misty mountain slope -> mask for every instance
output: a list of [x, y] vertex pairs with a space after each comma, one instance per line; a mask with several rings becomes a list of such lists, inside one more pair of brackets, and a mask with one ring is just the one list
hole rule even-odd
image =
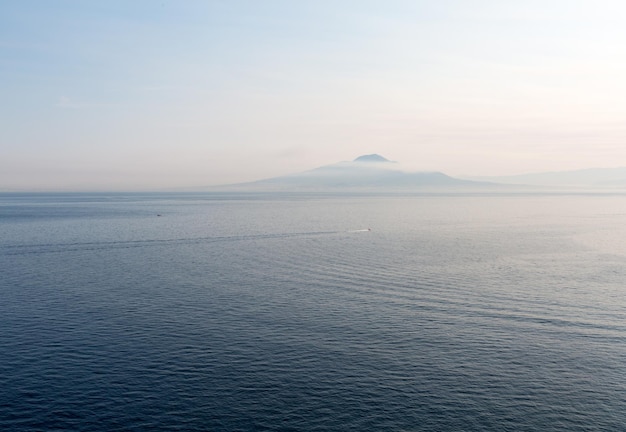
[[555, 186], [580, 186], [595, 187], [626, 186], [626, 167], [619, 167], [617, 168], [597, 168], [556, 172], [546, 172], [507, 176], [479, 177], [468, 177], [468, 179], [474, 180], [495, 182], [505, 184], [528, 185]]
[[377, 154], [359, 156], [353, 161], [331, 164], [300, 173], [272, 178], [231, 186], [241, 188], [281, 190], [298, 189], [312, 190], [333, 189], [408, 189], [428, 187], [453, 187], [484, 186], [488, 183], [456, 179], [440, 172], [405, 172], [398, 169], [397, 164]]

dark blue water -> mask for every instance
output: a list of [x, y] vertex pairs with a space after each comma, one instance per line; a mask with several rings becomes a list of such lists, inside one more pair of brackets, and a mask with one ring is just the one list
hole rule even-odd
[[14, 195], [0, 195], [0, 430], [185, 430], [250, 431], [254, 430], [555, 431], [625, 430], [626, 411], [626, 196], [612, 195], [342, 197], [338, 196], [122, 194]]

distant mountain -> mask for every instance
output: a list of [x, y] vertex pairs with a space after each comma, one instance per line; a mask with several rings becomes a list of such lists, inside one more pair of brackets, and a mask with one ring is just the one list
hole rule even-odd
[[469, 177], [467, 179], [494, 182], [504, 184], [529, 185], [536, 186], [553, 186], [576, 187], [622, 187], [626, 186], [626, 167], [620, 167], [618, 168], [598, 168], [556, 172], [546, 172], [507, 176], [479, 177]]
[[377, 154], [371, 154], [358, 157], [352, 161], [333, 164], [324, 166], [300, 173], [230, 186], [241, 189], [266, 190], [339, 190], [347, 189], [355, 190], [406, 190], [436, 187], [483, 187], [488, 185], [487, 183], [456, 179], [439, 172], [405, 172], [398, 169], [397, 164]]
[[389, 160], [377, 154], [371, 154], [369, 155], [364, 155], [360, 156], [355, 159], [354, 158], [354, 162], [390, 162]]

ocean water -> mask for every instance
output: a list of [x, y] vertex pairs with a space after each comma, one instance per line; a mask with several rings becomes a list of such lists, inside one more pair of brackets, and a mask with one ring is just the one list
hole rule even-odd
[[341, 196], [257, 194], [0, 194], [0, 431], [188, 430], [193, 431], [381, 431], [626, 431], [626, 195], [610, 194]]

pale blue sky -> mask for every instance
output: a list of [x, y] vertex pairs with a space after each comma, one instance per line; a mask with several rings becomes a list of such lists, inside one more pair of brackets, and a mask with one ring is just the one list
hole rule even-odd
[[626, 165], [626, 3], [617, 0], [471, 1], [364, 0], [306, 1], [194, 1], [172, 0], [72, 1], [0, 1], [0, 190], [161, 189], [247, 181], [295, 172], [375, 152], [419, 170], [438, 170], [451, 174], [490, 175]]

